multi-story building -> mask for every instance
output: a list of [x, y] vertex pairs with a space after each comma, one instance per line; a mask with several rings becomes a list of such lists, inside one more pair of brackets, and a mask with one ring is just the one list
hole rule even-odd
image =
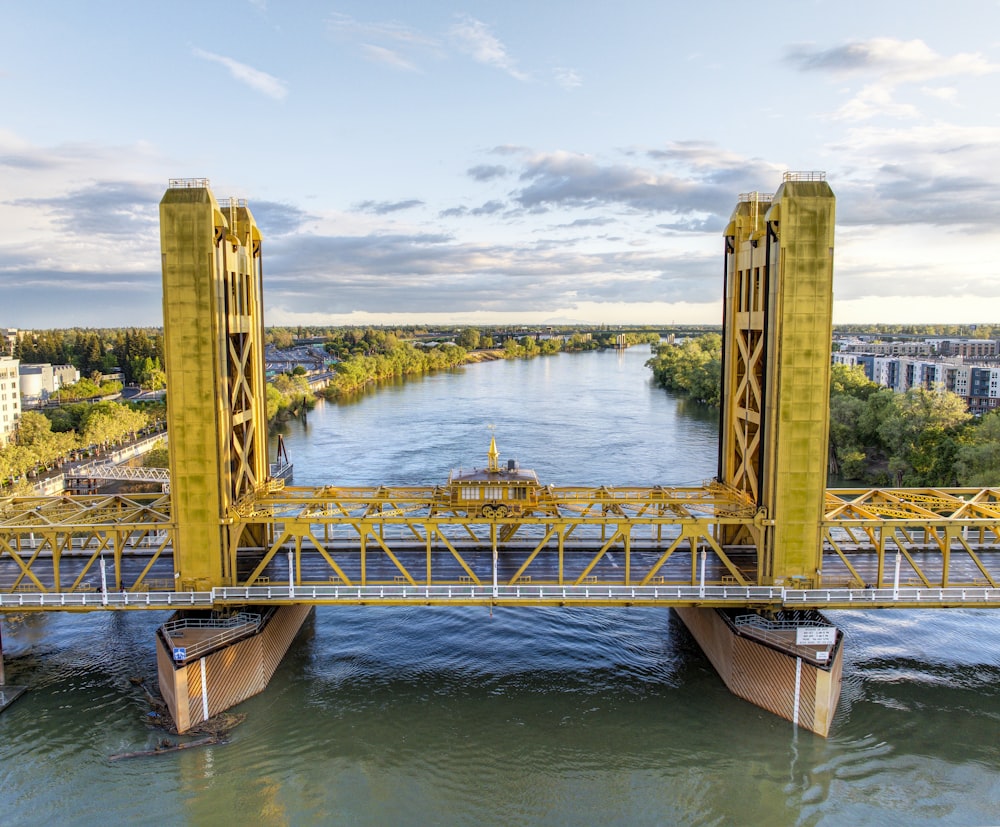
[[862, 367], [866, 376], [877, 384], [901, 393], [914, 388], [937, 389], [950, 391], [963, 398], [972, 413], [980, 414], [1000, 406], [1000, 359], [986, 355], [996, 343], [983, 340], [970, 340], [956, 345], [984, 345], [965, 349], [969, 355], [936, 356], [924, 358], [902, 355], [864, 353], [854, 349], [841, 350], [833, 354], [833, 363]]
[[971, 339], [964, 340], [942, 340], [937, 343], [939, 351], [943, 356], [959, 356], [973, 358], [990, 358], [998, 355], [998, 342], [993, 340]]
[[21, 410], [19, 384], [19, 360], [4, 356], [0, 356], [0, 446], [7, 444], [16, 429]]
[[981, 414], [1000, 406], [1000, 367], [972, 366], [969, 370], [969, 389], [966, 397], [969, 409], [972, 413]]
[[19, 369], [20, 379], [20, 391], [22, 402], [25, 407], [33, 407], [44, 403], [51, 395], [64, 386], [78, 382], [80, 378], [79, 370], [72, 365], [53, 365], [46, 363], [37, 364], [22, 364]]
[[13, 356], [14, 350], [19, 334], [18, 328], [0, 328], [0, 355]]

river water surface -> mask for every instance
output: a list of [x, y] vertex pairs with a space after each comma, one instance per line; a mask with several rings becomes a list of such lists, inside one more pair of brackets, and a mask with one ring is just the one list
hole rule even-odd
[[[2, 621], [8, 682], [29, 685], [29, 692], [0, 716], [0, 824], [495, 825], [952, 825], [1000, 825], [1000, 614], [971, 610], [843, 612], [831, 616], [847, 633], [842, 698], [828, 739], [818, 738], [729, 695], [678, 619], [669, 610], [637, 609], [358, 608], [320, 608], [296, 640], [267, 691], [237, 707], [248, 716], [226, 745], [109, 763], [109, 755], [152, 747], [162, 735], [145, 725], [146, 702], [128, 678], [155, 680], [153, 635], [163, 613], [46, 614]], [[672, 398], [649, 383], [645, 347], [622, 354], [608, 352], [486, 363], [381, 388], [350, 403], [321, 406], [284, 430], [298, 484], [443, 483], [452, 467], [484, 465], [491, 432], [503, 456], [535, 469], [542, 481], [562, 484], [699, 483], [715, 474], [716, 414]]]

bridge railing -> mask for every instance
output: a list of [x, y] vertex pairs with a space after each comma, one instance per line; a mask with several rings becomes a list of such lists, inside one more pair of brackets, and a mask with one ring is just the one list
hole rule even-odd
[[[241, 612], [227, 618], [183, 618], [165, 623], [160, 627], [170, 642], [175, 662], [185, 662], [196, 659], [209, 652], [254, 634], [260, 629], [263, 621], [263, 615], [256, 613]], [[215, 634], [201, 635], [193, 642], [183, 641], [183, 647], [177, 646], [187, 630], [197, 630], [203, 633], [207, 630]]]
[[292, 583], [250, 587], [225, 587], [204, 591], [172, 592], [75, 592], [71, 593], [29, 592], [0, 595], [0, 610], [26, 610], [175, 609], [257, 605], [306, 604], [424, 605], [429, 604], [586, 605], [674, 605], [734, 607], [757, 606], [790, 609], [817, 608], [865, 609], [869, 608], [920, 607], [935, 608], [965, 606], [1000, 608], [1000, 588], [796, 589], [753, 586], [607, 586], [598, 584], [577, 586], [537, 585], [498, 586], [467, 584], [437, 585], [297, 586]]

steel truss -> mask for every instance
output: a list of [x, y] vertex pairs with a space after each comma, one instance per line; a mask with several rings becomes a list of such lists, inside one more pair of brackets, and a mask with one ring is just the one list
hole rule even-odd
[[[691, 604], [691, 589], [728, 589], [726, 602], [760, 603], [756, 589], [776, 585], [764, 582], [761, 550], [771, 521], [738, 491], [712, 483], [699, 487], [548, 487], [542, 505], [530, 515], [485, 519], [449, 505], [445, 491], [435, 487], [293, 487], [265, 489], [233, 506], [225, 523], [232, 555], [233, 582], [218, 587], [258, 589], [282, 582], [306, 599], [307, 589], [338, 590], [338, 602], [365, 602], [383, 586], [409, 590], [407, 600], [430, 587], [423, 602], [454, 603], [450, 588], [471, 588], [476, 600], [545, 588], [546, 601], [557, 599], [551, 587], [568, 588], [571, 601], [642, 602], [650, 586], [656, 591], [655, 603], [671, 602], [670, 587], [677, 587], [676, 602]], [[993, 596], [1000, 585], [1000, 489], [842, 489], [828, 491], [816, 581], [777, 585], [807, 595], [819, 605], [868, 606], [901, 605], [900, 593], [915, 595], [905, 605], [997, 605]], [[168, 495], [28, 497], [0, 500], [0, 595], [44, 596], [107, 591], [143, 594], [188, 590], [172, 578], [175, 529]], [[735, 528], [752, 542], [739, 546], [723, 545], [719, 538]], [[80, 604], [85, 609], [116, 606], [89, 599]], [[59, 601], [39, 600], [38, 608], [55, 608]], [[629, 599], [635, 586], [641, 597]]]
[[[170, 562], [175, 535], [169, 495], [152, 494], [6, 498], [0, 502], [0, 593], [93, 592], [102, 586], [121, 589], [123, 561], [136, 556], [145, 563], [132, 584], [135, 589], [174, 589], [174, 581], [168, 577], [152, 581], [147, 575], [158, 562]], [[110, 572], [104, 566], [108, 560], [114, 565]]]
[[[234, 508], [233, 533], [238, 537], [246, 528], [264, 523], [270, 531], [270, 543], [237, 580], [239, 585], [254, 585], [282, 570], [287, 578], [286, 554], [291, 554], [295, 583], [334, 583], [365, 586], [373, 583], [505, 585], [534, 582], [568, 585], [607, 582], [606, 568], [614, 569], [614, 579], [641, 585], [670, 582], [686, 584], [706, 575], [704, 557], [710, 552], [732, 582], [747, 586], [757, 578], [720, 546], [715, 535], [719, 525], [749, 526], [761, 532], [753, 506], [734, 490], [714, 484], [692, 488], [636, 487], [614, 488], [548, 487], [539, 507], [532, 514], [486, 519], [450, 505], [444, 492], [435, 488], [285, 488]], [[666, 563], [679, 549], [691, 553], [691, 567], [681, 577], [664, 575]], [[318, 574], [304, 563], [305, 555], [325, 561]]]
[[[829, 568], [824, 564], [824, 583], [836, 581], [835, 571], [849, 574], [846, 585], [855, 586], [863, 583], [883, 588], [887, 583], [918, 587], [999, 587], [1000, 569], [996, 563], [1000, 546], [1000, 489], [966, 489], [836, 489], [827, 491], [823, 536], [825, 552], [832, 564]], [[857, 563], [863, 560], [869, 563], [865, 572], [860, 571]]]

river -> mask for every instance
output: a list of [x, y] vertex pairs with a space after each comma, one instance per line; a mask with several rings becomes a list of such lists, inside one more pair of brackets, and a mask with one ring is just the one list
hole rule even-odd
[[[667, 609], [357, 608], [321, 608], [296, 640], [267, 691], [237, 707], [248, 716], [226, 745], [109, 763], [109, 755], [152, 747], [162, 734], [145, 726], [146, 701], [128, 678], [155, 680], [153, 634], [161, 613], [46, 614], [2, 621], [8, 681], [30, 689], [0, 717], [0, 824], [490, 825], [969, 825], [1000, 824], [1000, 614], [974, 610], [841, 612], [831, 616], [847, 633], [842, 698], [828, 739], [817, 738], [730, 695], [678, 619]], [[561, 484], [698, 483], [715, 473], [717, 414], [674, 398], [649, 384], [644, 346], [621, 353], [605, 352], [486, 363], [382, 387], [349, 403], [324, 405], [284, 429], [297, 483], [432, 483], [446, 480], [450, 467], [484, 465], [491, 433], [502, 454], [536, 470], [542, 481]]]

